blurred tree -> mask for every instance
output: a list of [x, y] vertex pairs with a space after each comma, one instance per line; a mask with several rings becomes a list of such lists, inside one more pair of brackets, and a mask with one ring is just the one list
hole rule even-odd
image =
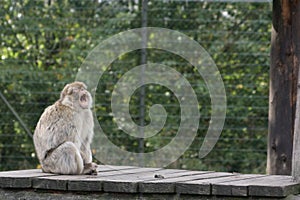
[[[156, 49], [147, 50], [149, 62], [166, 64], [184, 75], [193, 87], [198, 97], [201, 116], [197, 138], [189, 149], [172, 167], [207, 170], [249, 172], [265, 172], [266, 155], [268, 74], [269, 61], [268, 57], [271, 23], [271, 13], [268, 3], [224, 3], [173, 1], [148, 1], [148, 26], [161, 27], [180, 31], [199, 42], [210, 54], [221, 72], [226, 88], [228, 103], [228, 110], [226, 122], [222, 135], [216, 147], [206, 158], [199, 160], [197, 154], [208, 127], [210, 116], [210, 100], [209, 93], [201, 76], [187, 61], [176, 55]], [[125, 30], [141, 27], [141, 1], [129, 0], [114, 1], [106, 0], [48, 0], [44, 1], [28, 0], [2, 0], [0, 4], [0, 49], [1, 53], [0, 72], [0, 90], [16, 110], [32, 132], [38, 119], [44, 108], [58, 98], [59, 92], [66, 83], [74, 80], [78, 69], [88, 53], [102, 41], [111, 36]], [[103, 75], [98, 85], [95, 98], [95, 111], [102, 128], [110, 140], [121, 148], [138, 153], [138, 140], [121, 131], [114, 122], [110, 106], [111, 94], [116, 83], [122, 75], [140, 63], [141, 51], [137, 50], [120, 56]], [[31, 138], [27, 135], [5, 104], [0, 104], [1, 121], [0, 136], [0, 170], [36, 167], [37, 163]], [[145, 124], [150, 123], [149, 108], [154, 104], [163, 104], [168, 113], [166, 124], [159, 134], [145, 140], [145, 152], [154, 151], [169, 143], [176, 134], [180, 121], [180, 106], [176, 97], [168, 88], [158, 85], [145, 85]], [[140, 93], [138, 89], [130, 99], [130, 112], [134, 121], [139, 123], [139, 105]]]

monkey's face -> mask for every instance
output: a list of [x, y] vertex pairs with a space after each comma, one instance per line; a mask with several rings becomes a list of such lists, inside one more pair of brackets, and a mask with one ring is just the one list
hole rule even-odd
[[85, 89], [84, 88], [80, 88], [78, 92], [79, 99], [78, 97], [80, 107], [84, 109], [86, 109], [91, 108], [92, 100], [90, 93]]
[[87, 109], [91, 108], [92, 104], [92, 99], [91, 95], [87, 90], [87, 88], [85, 84], [81, 82], [72, 82], [74, 83], [67, 84], [61, 93], [61, 101], [63, 101], [67, 98], [70, 103], [71, 101], [73, 106], [78, 106], [83, 109]]

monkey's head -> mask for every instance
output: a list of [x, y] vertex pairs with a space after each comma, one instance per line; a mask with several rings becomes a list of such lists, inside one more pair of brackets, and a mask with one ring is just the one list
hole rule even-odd
[[84, 83], [80, 82], [72, 82], [74, 83], [67, 84], [62, 91], [60, 95], [60, 99], [59, 101], [64, 105], [84, 109], [88, 109], [92, 107], [92, 99], [91, 94], [87, 91], [87, 87]]

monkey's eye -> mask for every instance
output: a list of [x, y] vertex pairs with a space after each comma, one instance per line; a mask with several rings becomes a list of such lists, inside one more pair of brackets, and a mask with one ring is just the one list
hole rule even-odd
[[79, 88], [75, 88], [74, 86], [73, 90], [76, 94], [79, 90]]

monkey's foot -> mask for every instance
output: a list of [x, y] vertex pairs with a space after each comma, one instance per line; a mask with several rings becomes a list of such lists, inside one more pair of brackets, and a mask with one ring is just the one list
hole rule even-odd
[[92, 162], [93, 163], [87, 163], [84, 165], [84, 169], [83, 174], [88, 175], [96, 175], [98, 174], [97, 169], [98, 165], [96, 163]]

